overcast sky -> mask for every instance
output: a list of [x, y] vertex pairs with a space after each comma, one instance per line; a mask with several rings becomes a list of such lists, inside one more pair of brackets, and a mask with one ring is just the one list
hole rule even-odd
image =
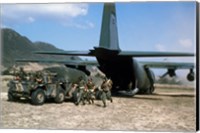
[[[101, 23], [103, 7], [103, 3], [82, 3], [80, 4], [1, 4], [1, 26], [4, 27], [11, 28], [20, 33], [21, 35], [26, 36], [32, 41], [43, 41], [52, 44], [61, 49], [68, 50], [86, 50], [91, 49], [95, 46], [98, 46], [99, 42]], [[117, 3], [116, 6], [119, 42], [120, 47], [122, 50], [145, 51], [166, 51], [189, 52], [195, 52], [196, 48], [195, 36], [196, 34], [196, 2], [132, 2], [130, 3]], [[168, 61], [194, 62], [194, 58], [167, 58]], [[155, 60], [166, 60], [166, 58], [156, 58]], [[144, 58], [138, 60], [153, 60]]]

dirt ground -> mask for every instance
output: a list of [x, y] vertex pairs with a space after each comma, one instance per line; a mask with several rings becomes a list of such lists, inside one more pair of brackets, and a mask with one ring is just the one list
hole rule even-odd
[[61, 104], [57, 104], [52, 102], [49, 102], [41, 106], [35, 106], [30, 104], [28, 100], [22, 100], [19, 102], [11, 102], [7, 101], [7, 93], [3, 92], [1, 95], [1, 128], [5, 128], [32, 129], [51, 129], [94, 130], [112, 130], [135, 131], [195, 131], [196, 125], [196, 115], [195, 94], [194, 89], [185, 89], [177, 88], [179, 89], [172, 88], [156, 87], [155, 94], [151, 95], [136, 95], [130, 98], [122, 97], [113, 97], [113, 103], [107, 102], [108, 106], [104, 109], [101, 101], [95, 101], [94, 105], [81, 105], [77, 106], [72, 103], [73, 102], [67, 101]]

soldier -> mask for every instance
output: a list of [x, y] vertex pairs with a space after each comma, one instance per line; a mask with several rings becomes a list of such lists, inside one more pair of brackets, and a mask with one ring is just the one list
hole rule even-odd
[[22, 83], [21, 82], [22, 80], [19, 73], [16, 73], [15, 78], [16, 82], [17, 81], [15, 85], [16, 85], [15, 88], [16, 86], [16, 91], [22, 91], [23, 89]]
[[111, 79], [104, 78], [103, 82], [101, 86], [102, 92], [101, 99], [104, 105], [105, 108], [106, 106], [106, 99], [110, 100], [110, 102], [113, 102], [111, 95], [112, 82]]
[[79, 80], [78, 87], [76, 93], [75, 104], [78, 105], [79, 105], [79, 104], [82, 100], [83, 106], [85, 103], [85, 98], [84, 100], [85, 95], [84, 91], [85, 93], [85, 89], [86, 85], [85, 87], [85, 82], [82, 76], [80, 78], [79, 76]]
[[[42, 73], [45, 73], [43, 75], [43, 79], [45, 83], [52, 83], [54, 78], [56, 77], [56, 73], [51, 73], [50, 71], [46, 71]], [[60, 82], [62, 82], [61, 80]]]
[[94, 83], [93, 83], [91, 78], [89, 78], [86, 86], [87, 88], [86, 92], [87, 90], [87, 95], [86, 93], [87, 97], [87, 101], [89, 102], [90, 105], [92, 103], [90, 102], [91, 100], [93, 105], [95, 97], [94, 93], [95, 87]]
[[24, 71], [22, 67], [20, 67], [18, 71], [17, 69], [15, 72], [15, 76], [16, 80], [26, 80], [26, 77], [27, 75]]
[[17, 81], [16, 86], [16, 90], [19, 91], [23, 91], [24, 89], [22, 83], [23, 82], [28, 80], [27, 76], [28, 76], [26, 72], [24, 71], [23, 67], [20, 67], [18, 72], [15, 73], [15, 80]]
[[23, 80], [27, 80], [26, 76], [27, 76], [26, 72], [24, 71], [23, 67], [20, 67], [19, 74], [19, 78], [20, 76], [21, 80], [25, 81]]
[[42, 83], [43, 81], [43, 79], [42, 72], [37, 72], [35, 77], [35, 81], [38, 83]]
[[72, 98], [73, 97], [73, 93], [74, 93], [78, 86], [78, 84], [73, 84], [71, 87], [71, 88], [68, 93], [69, 98]]

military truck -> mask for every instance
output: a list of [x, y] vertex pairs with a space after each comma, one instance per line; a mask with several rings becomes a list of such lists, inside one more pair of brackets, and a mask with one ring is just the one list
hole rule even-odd
[[46, 100], [51, 99], [55, 99], [53, 100], [57, 103], [61, 103], [65, 100], [65, 96], [68, 88], [67, 83], [66, 81], [58, 80], [58, 78], [53, 78], [57, 76], [56, 75], [55, 73], [49, 73], [40, 75], [42, 77], [32, 76], [36, 78], [32, 78], [32, 80], [29, 76], [29, 80], [22, 80], [17, 76], [12, 80], [8, 83], [9, 88], [8, 91], [8, 100], [10, 101], [14, 101], [19, 100], [22, 98], [30, 99], [32, 104], [37, 105], [42, 105]]

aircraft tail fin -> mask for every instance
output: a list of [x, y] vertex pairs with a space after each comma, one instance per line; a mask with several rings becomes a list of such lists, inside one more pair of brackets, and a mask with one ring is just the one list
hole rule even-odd
[[120, 50], [119, 45], [118, 37], [117, 22], [116, 14], [115, 5], [114, 3], [105, 3], [104, 6], [102, 21], [101, 29], [100, 40], [99, 47], [100, 47], [112, 50]]

